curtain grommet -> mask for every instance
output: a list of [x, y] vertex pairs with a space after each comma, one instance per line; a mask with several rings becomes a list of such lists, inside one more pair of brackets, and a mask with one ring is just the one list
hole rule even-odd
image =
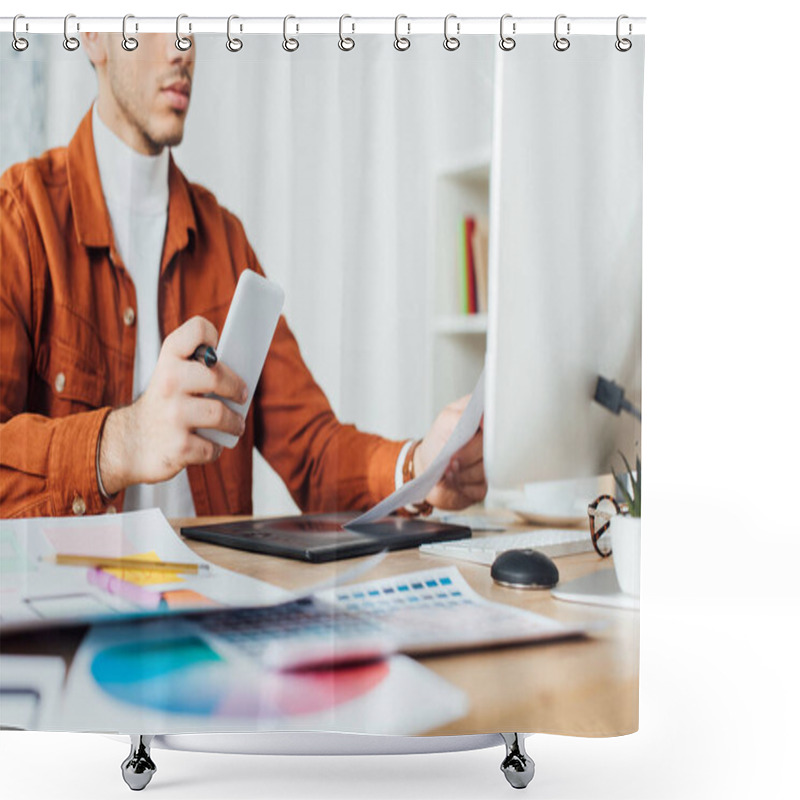
[[406, 22], [407, 28], [407, 34], [405, 37], [401, 37], [399, 33], [399, 23], [401, 19], [408, 19], [406, 15], [402, 14], [395, 18], [394, 34], [395, 36], [394, 46], [396, 50], [403, 52], [407, 51], [411, 46], [411, 42], [408, 36], [410, 33], [410, 23]]
[[[131, 52], [137, 49], [139, 43], [135, 37], [128, 36], [127, 31], [127, 23], [129, 19], [135, 19], [134, 15], [130, 14], [126, 14], [123, 18], [122, 27], [122, 36], [121, 47], [128, 52]], [[135, 27], [135, 30], [138, 30], [138, 24], [134, 23]]]
[[[288, 34], [288, 26], [289, 20], [293, 20], [297, 18], [292, 15], [288, 15], [284, 18], [283, 27], [283, 38], [282, 47], [287, 52], [295, 52], [299, 47], [299, 42], [297, 38], [289, 37]], [[296, 30], [299, 30], [299, 26], [296, 26]]]
[[444, 36], [443, 47], [450, 52], [454, 52], [459, 48], [461, 43], [458, 37], [460, 33], [460, 22], [456, 21], [456, 36], [449, 36], [449, 21], [458, 17], [454, 14], [447, 14], [444, 20]]
[[[508, 52], [514, 49], [516, 45], [516, 40], [511, 36], [505, 35], [505, 21], [512, 18], [512, 14], [503, 14], [500, 20], [500, 37], [499, 46], [501, 50]], [[512, 34], [516, 34], [516, 23], [512, 21]]]
[[227, 37], [226, 46], [229, 52], [235, 53], [240, 51], [243, 46], [242, 40], [232, 36], [231, 31], [231, 25], [232, 21], [240, 18], [236, 15], [230, 15], [227, 20], [226, 33]]
[[[19, 14], [14, 16], [12, 26], [12, 46], [15, 51], [22, 52], [28, 48], [29, 44], [27, 39], [18, 35], [17, 28], [18, 21], [21, 19], [25, 19], [25, 15]], [[27, 22], [26, 24], [26, 31], [27, 29]]]
[[[622, 37], [620, 33], [621, 27], [621, 20], [630, 18], [626, 15], [619, 15], [616, 21], [616, 37], [615, 48], [620, 52], [628, 52], [632, 47], [632, 41], [628, 38]], [[632, 26], [629, 22], [628, 27], [628, 35], [631, 35], [632, 31]]]
[[[182, 36], [180, 29], [180, 23], [182, 19], [188, 18], [188, 14], [179, 14], [176, 19], [176, 36], [175, 47], [180, 51], [184, 52], [189, 50], [192, 46], [192, 41], [190, 38]], [[191, 34], [191, 22], [188, 27]]]
[[[553, 45], [556, 50], [560, 52], [564, 52], [569, 49], [571, 43], [569, 39], [564, 36], [559, 36], [559, 21], [568, 17], [564, 14], [560, 14], [555, 17], [554, 24], [554, 41]], [[567, 21], [566, 30], [566, 35], [569, 36], [571, 30], [571, 24]]]
[[[75, 14], [70, 13], [65, 16], [64, 21], [64, 39], [62, 43], [63, 48], [69, 52], [73, 52], [80, 47], [80, 40], [76, 37], [69, 35], [68, 26], [69, 20], [77, 18]], [[76, 27], [79, 31], [79, 23]]]

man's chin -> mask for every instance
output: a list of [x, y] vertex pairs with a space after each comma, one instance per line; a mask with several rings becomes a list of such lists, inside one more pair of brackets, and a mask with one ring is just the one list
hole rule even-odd
[[157, 148], [170, 147], [175, 147], [181, 143], [184, 135], [183, 125], [178, 129], [166, 130], [160, 131], [151, 137], [151, 141]]

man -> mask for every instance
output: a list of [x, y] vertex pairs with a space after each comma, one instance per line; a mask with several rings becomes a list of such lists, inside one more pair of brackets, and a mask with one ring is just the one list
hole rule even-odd
[[[243, 402], [244, 382], [222, 363], [210, 368], [190, 358], [200, 344], [215, 346], [239, 275], [246, 268], [262, 272], [238, 219], [218, 205], [211, 193], [183, 178], [167, 149], [181, 141], [192, 89], [194, 50], [178, 51], [172, 35], [143, 35], [136, 52], [123, 51], [115, 34], [86, 33], [82, 41], [98, 77], [98, 98], [68, 145], [9, 169], [0, 180], [0, 510], [2, 516], [85, 514], [158, 505], [170, 516], [251, 513], [252, 449], [255, 445], [280, 475], [303, 511], [368, 507], [426, 468], [450, 435], [468, 398], [445, 408], [420, 442], [393, 442], [340, 423], [306, 367], [285, 320], [281, 318], [246, 420], [206, 394]], [[453, 458], [444, 477], [425, 500], [441, 508], [460, 508], [485, 497], [481, 431]], [[226, 451], [194, 432], [198, 428], [215, 428], [241, 437], [237, 447]]]

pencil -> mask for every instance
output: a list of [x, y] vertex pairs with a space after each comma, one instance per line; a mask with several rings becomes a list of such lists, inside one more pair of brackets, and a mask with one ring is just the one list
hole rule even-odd
[[147, 560], [127, 557], [113, 558], [84, 555], [55, 554], [54, 556], [45, 557], [42, 559], [52, 561], [60, 565], [99, 567], [107, 569], [142, 570], [186, 573], [191, 574], [196, 574], [201, 571], [206, 572], [211, 568], [207, 563], [191, 563]]

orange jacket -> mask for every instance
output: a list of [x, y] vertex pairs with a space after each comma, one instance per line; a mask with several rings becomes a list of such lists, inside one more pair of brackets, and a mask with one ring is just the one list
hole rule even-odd
[[[136, 300], [134, 285], [117, 252], [96, 162], [90, 111], [81, 122], [70, 144], [10, 168], [0, 179], [0, 513], [1, 517], [95, 513], [108, 510], [96, 484], [96, 451], [104, 422], [111, 409], [131, 403], [135, 344]], [[210, 465], [187, 467], [197, 515], [251, 513], [252, 447], [257, 447], [286, 484], [302, 510], [365, 508], [394, 491], [394, 469], [402, 445], [340, 423], [303, 361], [296, 340], [281, 317], [239, 444]], [[208, 318], [221, 332], [239, 274], [247, 268], [262, 272], [239, 220], [219, 205], [211, 192], [187, 181], [170, 157], [168, 219], [159, 283], [159, 319], [162, 338], [195, 314]], [[124, 496], [120, 492], [113, 505], [121, 510]]]

